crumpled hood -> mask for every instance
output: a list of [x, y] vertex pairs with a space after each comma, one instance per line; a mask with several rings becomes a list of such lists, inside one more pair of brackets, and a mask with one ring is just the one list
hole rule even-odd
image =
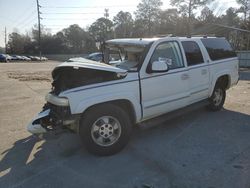
[[71, 62], [65, 62], [57, 66], [53, 71], [54, 73], [54, 71], [63, 67], [73, 67], [75, 69], [84, 68], [86, 69], [101, 70], [109, 72], [119, 73], [122, 74], [126, 74], [127, 72], [127, 70], [121, 69], [114, 66], [109, 65], [104, 63], [97, 62], [83, 58], [77, 58], [77, 61]]
[[98, 83], [112, 81], [125, 78], [127, 75], [127, 70], [122, 69], [117, 67], [85, 59], [85, 61], [83, 62], [66, 62], [59, 65], [52, 71], [52, 76], [53, 80], [52, 85], [52, 89], [54, 94], [58, 95], [63, 91], [74, 88]]

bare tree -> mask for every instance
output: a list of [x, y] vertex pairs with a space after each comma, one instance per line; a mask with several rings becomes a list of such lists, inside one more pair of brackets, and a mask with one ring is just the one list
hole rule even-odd
[[152, 27], [157, 20], [159, 13], [161, 9], [160, 8], [162, 5], [163, 4], [161, 0], [142, 0], [137, 7], [137, 11], [135, 12], [136, 20], [142, 20], [139, 22], [143, 22], [144, 24], [145, 30], [149, 32], [147, 32], [149, 36], [152, 34]]
[[193, 15], [193, 11], [197, 9], [198, 7], [202, 7], [213, 1], [214, 0], [171, 0], [171, 5], [176, 6], [179, 8], [180, 12], [182, 12], [183, 16], [187, 16], [188, 18], [188, 35], [190, 35], [192, 31], [192, 26], [191, 19]]

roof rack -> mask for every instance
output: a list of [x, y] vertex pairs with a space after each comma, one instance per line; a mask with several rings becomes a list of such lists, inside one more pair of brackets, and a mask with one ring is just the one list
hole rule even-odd
[[208, 37], [208, 35], [190, 35], [186, 36], [187, 38], [198, 37], [206, 38], [211, 37], [215, 37], [215, 35], [213, 33], [211, 36], [211, 33]]
[[175, 35], [173, 34], [156, 34], [158, 35], [154, 35], [153, 37], [158, 38], [171, 37], [175, 37]]

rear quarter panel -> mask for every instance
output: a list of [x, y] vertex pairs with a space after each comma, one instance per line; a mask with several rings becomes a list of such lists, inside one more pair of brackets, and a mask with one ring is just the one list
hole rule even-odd
[[210, 96], [211, 96], [217, 80], [220, 77], [224, 75], [228, 75], [229, 77], [229, 83], [228, 88], [230, 88], [232, 86], [237, 84], [239, 78], [238, 69], [239, 65], [239, 61], [237, 57], [233, 58], [231, 58], [220, 60], [214, 61], [210, 61], [209, 65], [210, 77], [211, 78], [210, 83]]

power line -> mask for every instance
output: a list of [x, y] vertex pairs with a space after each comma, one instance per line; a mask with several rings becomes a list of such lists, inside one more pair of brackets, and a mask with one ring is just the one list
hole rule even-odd
[[43, 15], [50, 15], [48, 14], [55, 15], [53, 14], [65, 15], [69, 14], [72, 15], [77, 14], [80, 15], [78, 14], [87, 15], [102, 15], [103, 13], [98, 12], [100, 13], [95, 12], [97, 13], [92, 12], [90, 13], [43, 13]]
[[95, 18], [42, 18], [45, 20], [95, 20]]
[[34, 9], [31, 13], [30, 11], [30, 14], [26, 15], [23, 20], [22, 18], [20, 22], [20, 18], [19, 21], [16, 23], [18, 24], [15, 24], [14, 28], [19, 26], [25, 22], [25, 21], [29, 19], [35, 14], [35, 10]]
[[33, 5], [32, 5], [30, 6], [28, 6], [24, 11], [23, 10], [21, 15], [17, 17], [15, 21], [13, 21], [12, 25], [16, 24], [17, 26], [17, 23], [20, 23], [20, 18], [24, 18], [22, 17], [28, 14], [27, 13], [31, 12], [29, 11], [33, 9], [32, 8]]
[[28, 26], [29, 26], [33, 23], [36, 22], [36, 18], [33, 18], [33, 19], [28, 22], [27, 22], [20, 28], [19, 29], [21, 30]]
[[52, 24], [54, 25], [50, 24], [52, 25], [47, 24], [42, 26], [68, 26], [70, 24], [66, 25], [56, 25]]
[[135, 7], [138, 5], [110, 5], [108, 6], [42, 6], [42, 8], [46, 8], [57, 9], [70, 9], [77, 8], [75, 9], [83, 8], [81, 9], [88, 8], [119, 8], [124, 7], [122, 8], [127, 7]]

